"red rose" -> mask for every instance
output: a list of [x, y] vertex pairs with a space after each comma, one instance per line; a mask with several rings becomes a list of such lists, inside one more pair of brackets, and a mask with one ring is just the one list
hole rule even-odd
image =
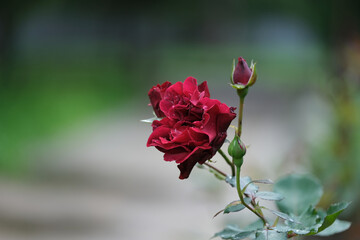
[[231, 122], [237, 116], [228, 106], [215, 99], [211, 99], [206, 81], [198, 86], [196, 78], [188, 77], [183, 83], [179, 82], [167, 87], [161, 96], [159, 103], [160, 112], [166, 116], [161, 120], [152, 122], [153, 132], [148, 139], [147, 146], [154, 146], [159, 150], [164, 153], [164, 161], [174, 161], [179, 164], [180, 174], [180, 179], [186, 179], [197, 162], [202, 164], [207, 160], [211, 159], [222, 145], [226, 137], [226, 132]]
[[156, 115], [156, 116], [160, 118], [165, 117], [164, 113], [160, 110], [159, 104], [161, 100], [163, 97], [164, 93], [169, 86], [171, 86], [171, 83], [167, 81], [161, 85], [159, 85], [159, 84], [150, 89], [148, 95], [150, 99], [150, 102], [153, 108]]

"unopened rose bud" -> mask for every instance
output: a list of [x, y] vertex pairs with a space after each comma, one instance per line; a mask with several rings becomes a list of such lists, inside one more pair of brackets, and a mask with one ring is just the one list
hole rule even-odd
[[245, 60], [241, 57], [239, 57], [233, 73], [233, 83], [236, 84], [247, 85], [250, 79], [252, 72]]
[[243, 157], [246, 153], [246, 147], [242, 141], [241, 141], [239, 136], [235, 135], [234, 139], [233, 139], [228, 148], [228, 152], [229, 154], [233, 159], [234, 164], [239, 167], [242, 165], [243, 161]]
[[[256, 64], [252, 62], [250, 68], [248, 65], [245, 60], [241, 57], [239, 57], [237, 63], [236, 63], [234, 59], [233, 64], [233, 68], [231, 78], [231, 86], [237, 90], [241, 90], [246, 89], [251, 86], [256, 82], [257, 77], [256, 68]], [[245, 95], [247, 94], [243, 93], [241, 94]], [[241, 91], [244, 92], [246, 91]]]

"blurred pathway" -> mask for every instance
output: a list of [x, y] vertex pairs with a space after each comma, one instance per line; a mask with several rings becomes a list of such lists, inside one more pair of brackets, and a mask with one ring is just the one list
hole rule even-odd
[[[155, 240], [208, 239], [225, 225], [225, 221], [232, 220], [240, 224], [240, 216], [219, 216], [213, 220], [213, 215], [225, 205], [236, 198], [236, 192], [223, 183], [215, 179], [207, 171], [195, 168], [192, 176], [187, 180], [182, 181], [178, 179], [178, 170], [175, 164], [163, 162], [161, 153], [152, 148], [145, 148], [146, 140], [151, 130], [150, 125], [142, 123], [138, 120], [150, 116], [150, 109], [144, 109], [142, 113], [128, 114], [116, 112], [56, 140], [43, 145], [41, 149], [34, 150], [31, 156], [36, 159], [33, 169], [34, 177], [27, 182], [0, 180], [1, 197], [0, 202], [0, 239], [13, 240], [50, 240], [64, 239], [129, 240], [154, 239]], [[254, 178], [275, 178], [280, 161], [295, 142], [294, 129], [290, 128], [292, 111], [289, 103], [284, 105], [279, 102], [276, 108], [268, 109], [261, 103], [256, 103], [251, 107], [246, 108], [244, 135], [245, 142], [250, 145], [244, 169], [245, 174], [250, 172]], [[216, 155], [217, 166], [225, 170], [229, 170]], [[261, 171], [254, 170], [259, 166], [264, 166], [268, 161], [272, 161], [272, 167], [260, 167]], [[292, 171], [293, 165], [285, 166], [282, 170]]]

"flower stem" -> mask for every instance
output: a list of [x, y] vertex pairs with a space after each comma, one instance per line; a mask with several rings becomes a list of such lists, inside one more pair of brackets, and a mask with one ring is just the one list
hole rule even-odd
[[243, 108], [245, 96], [240, 96], [239, 115], [238, 113], [238, 126], [236, 134], [240, 137], [242, 132], [242, 124], [243, 112]]
[[227, 177], [227, 174], [217, 168], [213, 166], [208, 163], [205, 162], [204, 165], [209, 166], [207, 167], [211, 168], [217, 172], [225, 177]]
[[240, 184], [240, 166], [237, 166], [236, 177], [236, 184], [237, 190], [241, 203], [252, 212], [259, 217], [262, 221], [264, 226], [268, 225], [267, 224], [265, 218], [256, 211], [245, 202], [244, 199], [241, 189]]
[[276, 227], [278, 223], [279, 219], [279, 217], [276, 217], [276, 218], [272, 227]]
[[218, 151], [220, 154], [228, 164], [231, 168], [232, 174], [232, 176], [235, 176], [235, 167], [234, 165], [221, 149], [218, 150]]

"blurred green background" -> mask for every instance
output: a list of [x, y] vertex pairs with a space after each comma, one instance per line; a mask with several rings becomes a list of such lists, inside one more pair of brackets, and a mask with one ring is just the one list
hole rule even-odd
[[[284, 122], [292, 123], [291, 131], [284, 135], [291, 137], [276, 171], [279, 176], [290, 170], [282, 166], [292, 162], [305, 171], [312, 171], [326, 187], [326, 196], [321, 203], [325, 208], [331, 201], [354, 200], [353, 209], [347, 218], [359, 223], [359, 209], [356, 204], [360, 198], [358, 188], [360, 181], [360, 93], [360, 2], [339, 0], [299, 1], [274, 0], [240, 1], [231, 0], [217, 1], [192, 0], [176, 1], [66, 1], [18, 1], [3, 2], [0, 11], [0, 173], [4, 177], [14, 179], [38, 179], [38, 175], [50, 175], [55, 174], [41, 165], [54, 161], [51, 150], [44, 155], [42, 150], [49, 148], [47, 144], [75, 132], [94, 122], [100, 122], [96, 127], [98, 132], [109, 123], [101, 118], [115, 113], [118, 123], [126, 122], [130, 128], [138, 128], [138, 118], [148, 118], [151, 112], [146, 106], [148, 102], [146, 94], [151, 86], [168, 80], [173, 82], [180, 81], [191, 75], [202, 81], [207, 79], [213, 97], [220, 97], [230, 105], [236, 105], [235, 98], [229, 97], [228, 83], [232, 59], [242, 55], [249, 62], [253, 59], [258, 63], [259, 79], [248, 101], [254, 101], [254, 109], [269, 112]], [[120, 152], [135, 143], [143, 147], [149, 132], [141, 132], [137, 140], [125, 142], [118, 146]], [[284, 105], [292, 115], [278, 115], [277, 104]], [[355, 239], [357, 229], [340, 238]], [[252, 113], [249, 109], [249, 116], [262, 118], [261, 111]], [[263, 128], [272, 128], [271, 122], [265, 119]], [[67, 172], [61, 179], [68, 178]]]

